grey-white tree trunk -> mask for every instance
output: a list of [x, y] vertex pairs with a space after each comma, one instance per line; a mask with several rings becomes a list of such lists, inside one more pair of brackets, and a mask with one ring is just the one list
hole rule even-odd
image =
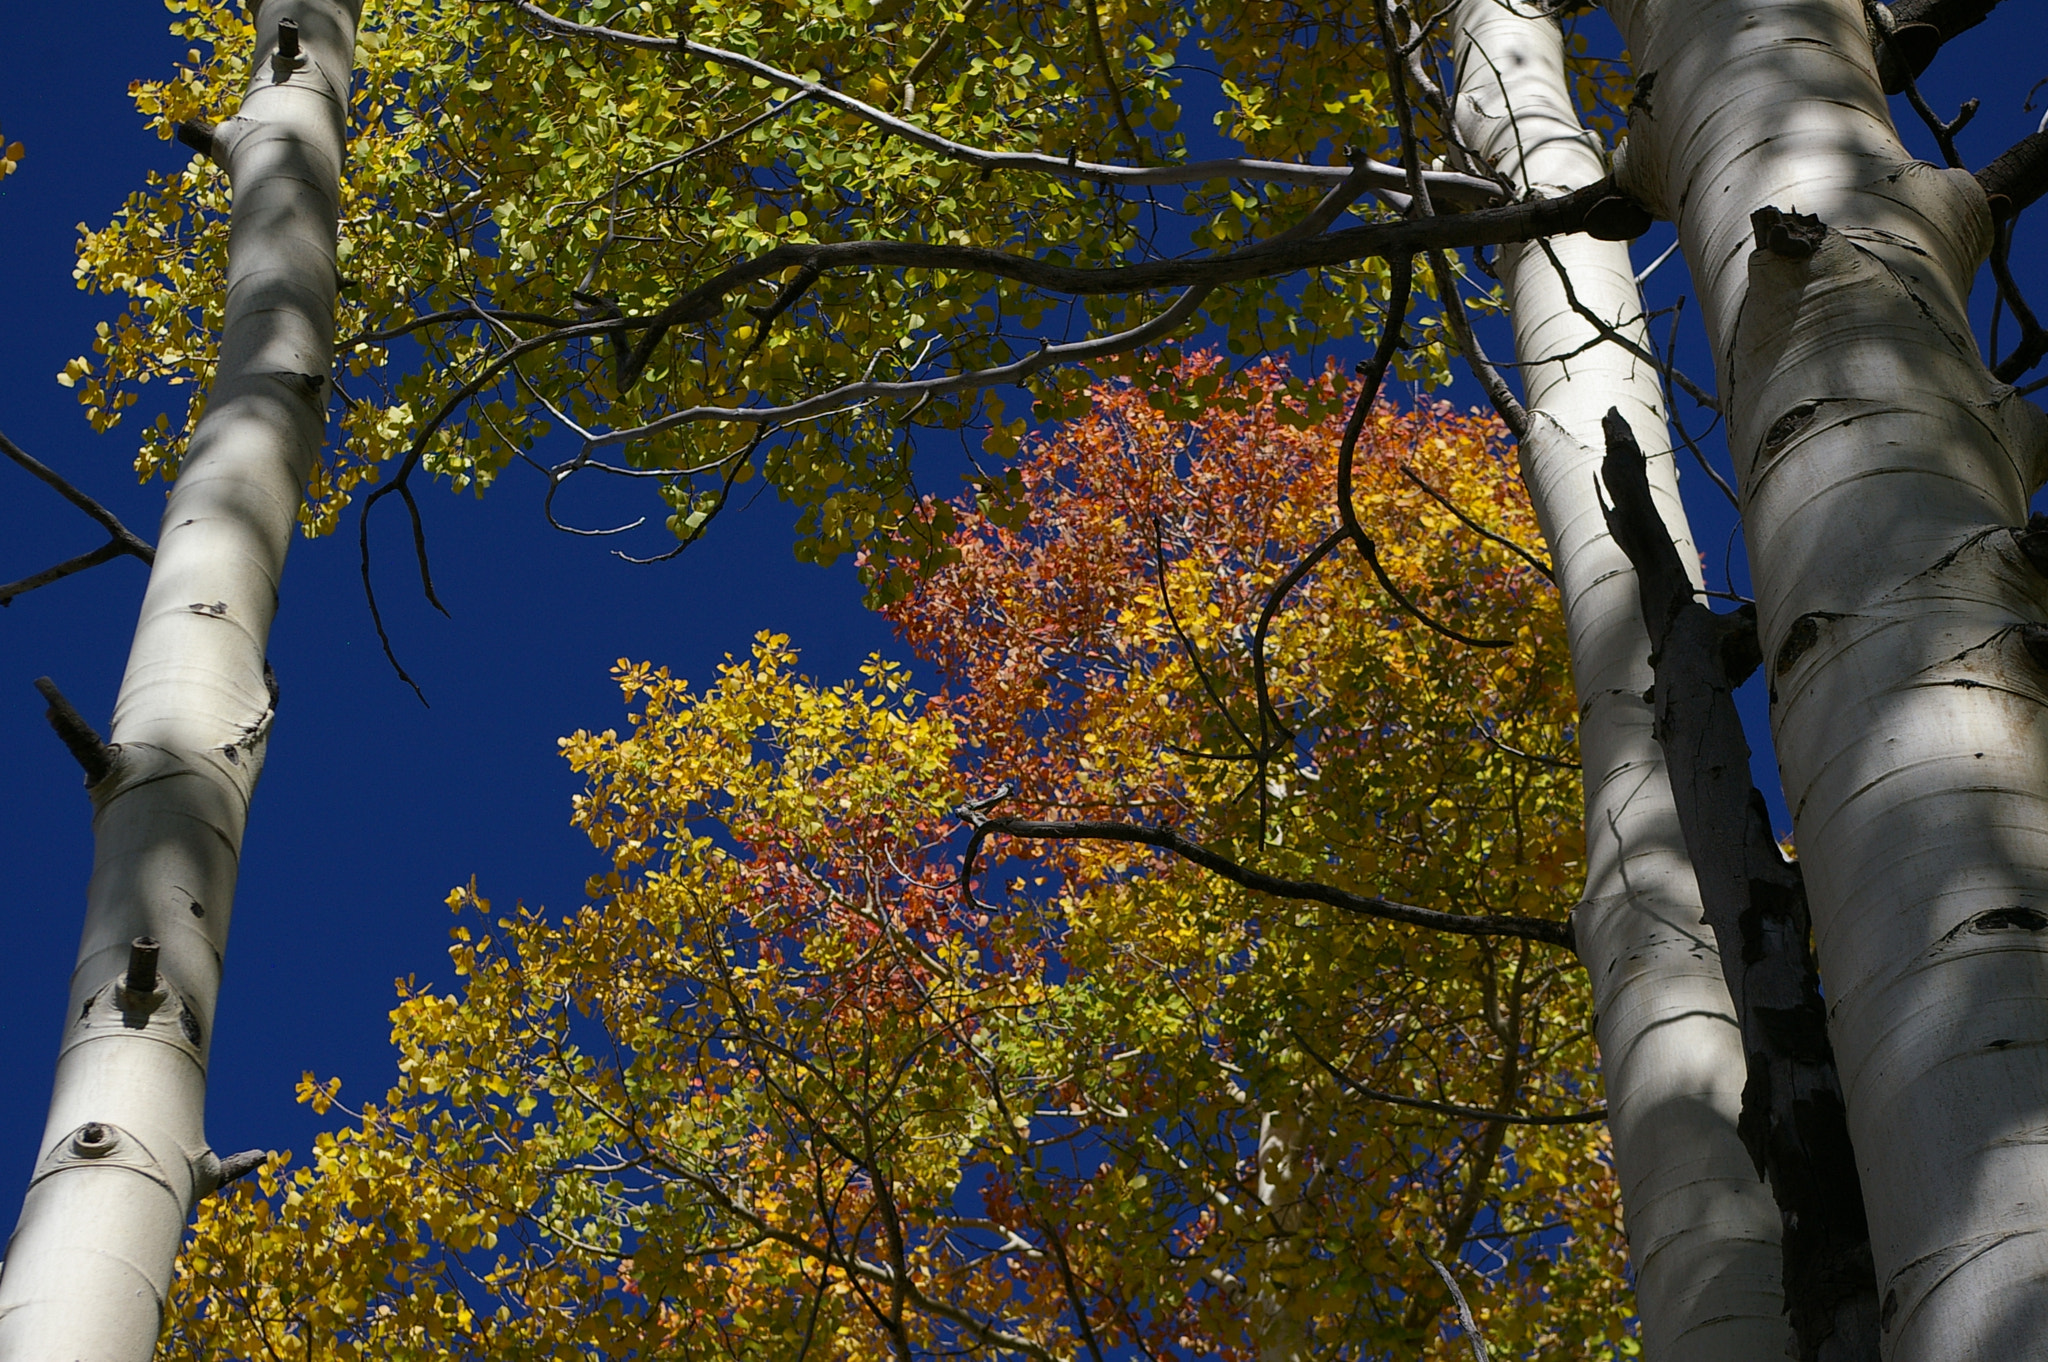
[[[1502, 249], [1500, 266], [1524, 380], [1529, 429], [1521, 444], [1522, 471], [1552, 555], [1574, 666], [1586, 806], [1587, 876], [1575, 921], [1579, 950], [1593, 983], [1598, 1041], [1646, 1354], [1654, 1362], [1758, 1362], [1783, 1356], [1790, 1335], [1783, 1312], [1778, 1211], [1736, 1132], [1746, 1071], [1743, 1047], [1712, 934], [1703, 923], [1701, 902], [1645, 694], [1652, 679], [1634, 572], [1606, 527], [1600, 503], [1601, 415], [1618, 405], [1646, 441], [1652, 490], [1682, 556], [1697, 570], [1655, 368], [1601, 333], [1570, 306], [1557, 266], [1567, 271], [1579, 302], [1639, 345], [1649, 343], [1627, 245], [1576, 234], [1550, 243], [1557, 264], [1537, 245]], [[1545, 6], [1508, 0], [1461, 0], [1455, 7], [1456, 119], [1464, 140], [1520, 185], [1554, 195], [1597, 181], [1607, 172], [1599, 142], [1580, 125], [1565, 82], [1561, 32]]]
[[[2048, 838], [2048, 677], [2021, 627], [2048, 617], [2043, 581], [2002, 528], [2022, 525], [2048, 456], [2042, 414], [1988, 373], [1967, 325], [1966, 294], [1992, 239], [1988, 202], [1971, 176], [1917, 163], [1899, 142], [1882, 95], [1864, 7], [1852, 0], [1610, 0], [1642, 82], [1622, 169], [1632, 193], [1677, 222], [1710, 337], [1740, 485], [1784, 790], [1793, 813], [1836, 1050], [1869, 1213], [1885, 1356], [1895, 1362], [2048, 1357]], [[1754, 213], [1768, 208], [1818, 216], [1817, 227]]]
[[[112, 771], [92, 785], [96, 856], [42, 1151], [0, 1274], [0, 1360], [11, 1362], [140, 1362], [153, 1352], [176, 1251], [194, 1203], [217, 1184], [220, 1168], [203, 1131], [206, 1066], [246, 816], [275, 708], [264, 652], [302, 491], [323, 439], [332, 344], [338, 194], [358, 4], [353, 0], [267, 0], [257, 13], [258, 50], [240, 115], [219, 128], [214, 155], [228, 168], [234, 193], [225, 330], [207, 407], [170, 497], [112, 728]], [[132, 940], [144, 936], [161, 945], [154, 988], [127, 987]], [[296, 23], [298, 58], [277, 56], [281, 21]]]

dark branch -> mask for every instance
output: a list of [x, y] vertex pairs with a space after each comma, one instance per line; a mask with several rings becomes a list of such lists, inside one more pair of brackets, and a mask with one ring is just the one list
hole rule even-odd
[[1402, 259], [1420, 251], [1506, 243], [1597, 229], [1615, 199], [1630, 202], [1611, 181], [1605, 180], [1566, 195], [1445, 216], [1373, 222], [1319, 235], [1262, 241], [1218, 258], [1155, 261], [1105, 268], [1074, 267], [988, 248], [887, 241], [790, 243], [734, 264], [680, 296], [652, 316], [626, 323], [645, 332], [626, 358], [621, 379], [624, 387], [636, 382], [665, 333], [676, 325], [705, 322], [723, 313], [730, 293], [791, 270], [828, 271], [853, 268], [927, 269], [993, 275], [1056, 293], [1085, 296], [1222, 285], [1376, 258]]
[[1172, 830], [1112, 820], [1039, 820], [1011, 817], [988, 817], [969, 804], [953, 811], [973, 829], [960, 875], [963, 891], [971, 897], [971, 878], [982, 842], [995, 834], [1035, 840], [1100, 841], [1149, 846], [1164, 850], [1241, 886], [1272, 897], [1325, 904], [1353, 914], [1467, 936], [1527, 939], [1572, 949], [1572, 931], [1569, 923], [1528, 917], [1454, 914], [1407, 905], [1379, 897], [1361, 895], [1317, 882], [1292, 880], [1247, 867]]
[[1994, 218], [2000, 220], [2011, 218], [2038, 200], [2048, 188], [2048, 133], [2038, 132], [2026, 136], [1974, 175], [1991, 202]]
[[1880, 44], [1880, 74], [1886, 94], [1902, 92], [1908, 80], [1926, 71], [1943, 44], [1985, 20], [1999, 0], [1895, 0], [1891, 4], [1877, 6], [1880, 35], [1888, 41]]
[[33, 684], [47, 701], [46, 719], [84, 772], [88, 788], [97, 785], [111, 773], [114, 765], [114, 751], [62, 693], [50, 677], [40, 677]]
[[1465, 525], [1483, 538], [1506, 549], [1521, 559], [1547, 580], [1555, 581], [1554, 573], [1550, 565], [1532, 552], [1514, 541], [1478, 523], [1445, 496], [1434, 489], [1406, 463], [1399, 465], [1399, 471], [1411, 482]]
[[0, 586], [0, 607], [10, 604], [15, 597], [122, 555], [134, 556], [146, 564], [154, 564], [154, 547], [130, 531], [114, 514], [57, 472], [27, 454], [6, 437], [0, 434], [0, 451], [100, 524], [109, 533], [109, 541], [100, 548], [72, 558], [23, 579]]
[[1553, 1126], [1597, 1123], [1607, 1118], [1607, 1109], [1603, 1106], [1577, 1112], [1546, 1116], [1515, 1113], [1414, 1097], [1366, 1087], [1358, 1083], [1309, 1045], [1299, 1033], [1290, 1031], [1291, 1035], [1309, 1057], [1349, 1092], [1366, 1100], [1443, 1114], [1467, 1120], [1530, 1126]]

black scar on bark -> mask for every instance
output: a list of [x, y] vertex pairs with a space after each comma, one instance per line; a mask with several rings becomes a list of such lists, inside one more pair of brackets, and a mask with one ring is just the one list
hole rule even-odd
[[1751, 221], [1757, 248], [1793, 259], [1811, 258], [1826, 237], [1826, 225], [1815, 215], [1766, 206], [1753, 211]]
[[[1808, 911], [1800, 869], [1779, 850], [1762, 797], [1748, 779], [1750, 753], [1731, 694], [1761, 660], [1753, 608], [1719, 615], [1702, 604], [1650, 495], [1643, 452], [1617, 409], [1602, 422], [1608, 448], [1601, 473], [1613, 505], [1606, 510], [1609, 529], [1635, 568], [1654, 672], [1655, 731], [1663, 750], [1681, 826], [1742, 1033], [1747, 1071], [1738, 1133], [1780, 1208], [1785, 1302], [1801, 1362], [1878, 1362], [1879, 1309], [1866, 1215], [1811, 947]], [[1797, 242], [1803, 227], [1774, 219]]]

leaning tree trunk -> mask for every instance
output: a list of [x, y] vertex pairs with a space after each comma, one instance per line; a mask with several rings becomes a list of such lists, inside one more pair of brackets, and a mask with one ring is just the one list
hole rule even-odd
[[1992, 239], [1987, 197], [1971, 176], [1914, 162], [1889, 121], [1862, 4], [1845, 0], [1610, 0], [1640, 75], [1623, 175], [1639, 199], [1676, 219], [1712, 341], [1741, 491], [1779, 761], [1796, 827], [1831, 1024], [1869, 1216], [1884, 1354], [1895, 1362], [2044, 1356], [2048, 1331], [2048, 685], [2038, 623], [2048, 611], [2043, 581], [2006, 529], [2022, 525], [2048, 455], [2042, 415], [1988, 372], [1969, 333], [1966, 293]]
[[0, 1358], [8, 1362], [114, 1362], [151, 1356], [176, 1252], [192, 1207], [222, 1176], [203, 1130], [206, 1062], [247, 810], [275, 708], [264, 652], [302, 490], [322, 443], [332, 348], [339, 179], [359, 0], [272, 0], [260, 6], [254, 70], [239, 116], [214, 132], [212, 153], [229, 171], [234, 194], [225, 327], [208, 403], [171, 496], [106, 749], [72, 716], [68, 738], [87, 767], [97, 849], [42, 1152], [0, 1275]]
[[[1783, 1356], [1790, 1333], [1783, 1315], [1778, 1212], [1737, 1133], [1746, 1066], [1740, 1034], [1686, 848], [1645, 694], [1652, 680], [1634, 573], [1603, 521], [1597, 474], [1604, 450], [1600, 416], [1615, 404], [1654, 442], [1649, 477], [1671, 536], [1696, 571], [1655, 369], [1601, 333], [1571, 307], [1556, 266], [1565, 268], [1578, 300], [1640, 346], [1648, 342], [1627, 245], [1575, 234], [1550, 244], [1558, 266], [1537, 245], [1503, 248], [1501, 268], [1525, 382], [1528, 430], [1521, 442], [1522, 472], [1553, 557], [1579, 698], [1587, 832], [1587, 884], [1575, 920], [1579, 951], [1592, 977], [1603, 1072], [1647, 1356], [1659, 1362], [1750, 1362]], [[1559, 26], [1496, 0], [1463, 0], [1455, 6], [1456, 118], [1463, 138], [1518, 184], [1556, 194], [1599, 180], [1607, 170], [1598, 142], [1580, 126], [1566, 88]]]

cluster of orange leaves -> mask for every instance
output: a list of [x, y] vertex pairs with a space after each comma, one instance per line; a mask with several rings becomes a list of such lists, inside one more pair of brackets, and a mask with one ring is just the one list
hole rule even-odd
[[456, 992], [408, 987], [392, 1015], [400, 1076], [381, 1102], [351, 1110], [308, 1076], [302, 1098], [348, 1116], [299, 1163], [204, 1203], [166, 1323], [171, 1357], [820, 1357], [1245, 1358], [1287, 1339], [1329, 1358], [1453, 1356], [1431, 1255], [1453, 1261], [1497, 1357], [1632, 1353], [1616, 1200], [1600, 1124], [1526, 1127], [1446, 1115], [1417, 1102], [1556, 1114], [1594, 1103], [1585, 983], [1564, 951], [1411, 929], [1251, 894], [1140, 848], [992, 840], [963, 893], [958, 805], [1010, 784], [999, 812], [1166, 823], [1265, 870], [1460, 912], [1563, 915], [1576, 885], [1578, 787], [1567, 754], [1573, 719], [1556, 603], [1538, 566], [1470, 526], [1530, 544], [1536, 532], [1494, 423], [1434, 406], [1373, 414], [1357, 462], [1357, 508], [1390, 577], [1430, 615], [1506, 646], [1475, 649], [1417, 623], [1348, 549], [1325, 560], [1273, 614], [1262, 705], [1249, 655], [1272, 584], [1331, 528], [1336, 428], [1289, 404], [1273, 367], [1237, 376], [1196, 357], [1157, 405], [1129, 386], [1096, 388], [1090, 413], [1031, 441], [1019, 462], [1029, 516], [1006, 526], [961, 509], [948, 563], [890, 611], [939, 686], [923, 695], [906, 667], [877, 658], [840, 686], [803, 678], [789, 640], [769, 634], [700, 689], [652, 664], [620, 664], [628, 727], [564, 739], [565, 757], [590, 779], [574, 818], [608, 860], [578, 910], [493, 913], [474, 886], [454, 893]]

